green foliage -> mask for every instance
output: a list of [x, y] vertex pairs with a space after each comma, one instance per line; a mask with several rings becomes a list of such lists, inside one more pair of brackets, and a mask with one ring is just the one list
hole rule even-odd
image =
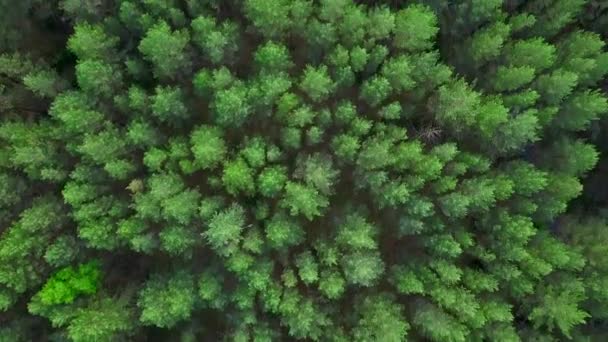
[[344, 279], [338, 272], [334, 271], [325, 271], [321, 273], [319, 284], [319, 290], [323, 295], [329, 299], [337, 299], [341, 297], [345, 290], [346, 285]]
[[307, 66], [303, 74], [300, 84], [300, 88], [310, 97], [313, 102], [319, 102], [325, 100], [333, 91], [334, 85], [328, 74], [327, 67], [323, 66], [319, 68], [315, 68], [311, 66]]
[[[0, 283], [2, 290], [2, 309], [6, 310], [13, 300], [15, 294], [19, 294], [42, 285], [45, 279], [43, 274], [49, 271], [42, 259], [46, 248], [54, 235], [61, 231], [61, 227], [65, 224], [66, 220], [62, 205], [61, 200], [51, 197], [37, 198], [32, 201], [31, 206], [22, 211], [19, 216], [3, 233], [0, 243], [0, 258], [2, 262], [0, 268]], [[33, 262], [41, 266], [37, 268], [32, 268]]]
[[318, 281], [318, 266], [311, 253], [309, 252], [304, 252], [296, 257], [295, 264], [298, 269], [299, 277], [306, 285], [310, 285]]
[[101, 274], [99, 262], [91, 262], [79, 265], [78, 268], [68, 267], [62, 269], [49, 278], [40, 291], [39, 295], [42, 303], [46, 305], [69, 304], [73, 302], [77, 297], [84, 295], [91, 295], [97, 292], [101, 279]]
[[236, 204], [233, 204], [231, 207], [217, 214], [209, 221], [208, 228], [204, 234], [207, 240], [214, 249], [223, 254], [229, 252], [233, 244], [239, 241], [245, 224], [244, 209]]
[[283, 248], [290, 245], [296, 245], [302, 242], [305, 234], [301, 226], [297, 222], [283, 214], [276, 214], [269, 221], [265, 229], [266, 235], [270, 244], [275, 247], [279, 248]]
[[75, 259], [79, 252], [77, 242], [75, 238], [68, 235], [64, 235], [57, 238], [53, 243], [49, 245], [44, 255], [44, 258], [47, 263], [53, 266], [65, 266], [71, 262]]
[[287, 173], [285, 168], [280, 166], [271, 166], [266, 168], [259, 174], [258, 179], [258, 187], [261, 194], [265, 196], [272, 197], [277, 195], [283, 188], [287, 180]]
[[237, 82], [226, 89], [218, 90], [214, 95], [212, 106], [215, 116], [215, 122], [222, 126], [241, 126], [246, 120], [251, 113], [251, 108], [248, 99], [247, 89], [244, 84]]
[[210, 126], [200, 126], [191, 133], [190, 141], [192, 145], [191, 149], [197, 165], [204, 169], [211, 169], [218, 165], [224, 158], [227, 149], [222, 135], [222, 131], [219, 128]]
[[382, 73], [387, 79], [390, 82], [393, 89], [401, 91], [406, 91], [411, 89], [414, 87], [415, 83], [409, 75], [412, 71], [412, 67], [409, 60], [404, 56], [400, 56], [389, 60], [382, 66]]
[[265, 2], [262, 0], [246, 0], [244, 3], [244, 11], [248, 18], [252, 21], [254, 26], [260, 33], [269, 38], [277, 38], [284, 34], [291, 24], [291, 21], [289, 17], [290, 9], [290, 0], [281, 0], [270, 3]]
[[332, 166], [332, 161], [329, 156], [317, 154], [305, 157], [301, 156], [299, 157], [297, 162], [298, 166], [293, 174], [298, 178], [303, 179], [307, 185], [314, 187], [322, 193], [327, 195], [333, 192], [333, 187], [336, 182], [338, 174], [338, 171], [334, 170]]
[[420, 5], [412, 5], [400, 11], [396, 14], [394, 43], [397, 48], [414, 52], [428, 49], [433, 45], [432, 40], [439, 30], [437, 26], [437, 18], [428, 7]]
[[480, 101], [479, 93], [473, 91], [462, 78], [450, 84], [439, 87], [437, 106], [437, 120], [441, 123], [458, 131], [465, 129], [467, 126], [474, 125]]
[[385, 341], [401, 341], [406, 338], [409, 325], [403, 316], [399, 305], [394, 303], [394, 299], [389, 296], [383, 295], [377, 295], [377, 296], [365, 298], [359, 305], [358, 310], [360, 317], [353, 332], [355, 341], [365, 341], [381, 339]]
[[34, 71], [23, 77], [23, 83], [27, 88], [38, 96], [49, 98], [54, 98], [67, 87], [64, 80], [60, 78], [56, 71], [52, 70], [41, 70], [39, 71]]
[[604, 341], [608, 318], [608, 275], [605, 171], [608, 56], [606, 49], [606, 8], [597, 1], [572, 0], [372, 1], [334, 0], [176, 1], [27, 0], [0, 7], [0, 154], [0, 341], [134, 341], [154, 339], [172, 341], [276, 341], [289, 340], [332, 341]]
[[413, 323], [420, 328], [423, 334], [434, 341], [466, 341], [466, 337], [468, 333], [468, 329], [457, 321], [454, 317], [446, 313], [432, 304], [423, 303], [416, 312]]
[[377, 248], [375, 239], [377, 234], [377, 228], [366, 221], [366, 219], [358, 214], [352, 214], [347, 217], [344, 223], [340, 226], [336, 240], [340, 244], [352, 249], [373, 249]]
[[608, 112], [608, 100], [604, 95], [598, 92], [593, 92], [588, 91], [575, 94], [568, 99], [555, 119], [557, 125], [569, 130], [582, 130], [588, 127], [592, 121], [599, 119], [599, 116]]
[[232, 58], [239, 48], [236, 40], [238, 37], [238, 27], [234, 24], [227, 21], [219, 25], [213, 17], [208, 17], [200, 16], [191, 22], [193, 33], [192, 40], [199, 46], [212, 63], [219, 64], [226, 59]]
[[261, 72], [275, 72], [288, 71], [292, 64], [287, 48], [284, 45], [278, 44], [272, 41], [269, 41], [256, 50], [254, 59], [257, 67], [259, 68]]
[[185, 31], [172, 31], [166, 22], [162, 21], [153, 26], [147, 31], [145, 36], [141, 41], [139, 45], [139, 50], [145, 59], [152, 63], [156, 75], [161, 78], [167, 78], [174, 77], [173, 75], [181, 69], [187, 67], [190, 62], [187, 54], [185, 50], [190, 39], [189, 34]]
[[155, 94], [152, 98], [152, 102], [151, 106], [152, 112], [159, 120], [171, 122], [180, 119], [184, 119], [189, 116], [188, 111], [183, 102], [183, 96], [182, 92], [179, 88], [167, 87], [157, 87], [155, 90]]
[[500, 66], [496, 72], [495, 78], [492, 85], [495, 90], [500, 91], [510, 91], [515, 90], [525, 85], [530, 82], [534, 79], [534, 75], [535, 69], [529, 66], [523, 66], [519, 67], [511, 66], [510, 67], [504, 66]]
[[119, 84], [120, 80], [118, 71], [110, 65], [106, 63], [94, 60], [86, 60], [79, 63], [76, 67], [76, 75], [80, 88], [86, 92], [100, 95], [108, 97], [112, 95]]
[[510, 27], [504, 23], [498, 22], [475, 33], [475, 35], [471, 38], [470, 47], [470, 52], [473, 59], [478, 63], [482, 63], [488, 60], [495, 58], [499, 55], [504, 43], [510, 32]]
[[326, 198], [315, 189], [309, 186], [294, 182], [287, 182], [285, 189], [285, 194], [282, 200], [282, 206], [288, 209], [291, 215], [296, 215], [301, 214], [309, 220], [311, 220], [316, 216], [320, 216], [322, 210], [328, 206], [329, 204]]
[[251, 168], [247, 164], [241, 157], [235, 160], [227, 162], [224, 166], [222, 181], [225, 188], [228, 193], [235, 195], [241, 192], [252, 194], [255, 190], [255, 184]]
[[373, 107], [376, 107], [390, 95], [392, 88], [389, 81], [384, 77], [375, 77], [369, 80], [368, 80], [362, 85], [361, 94], [361, 98], [365, 100], [367, 103]]
[[193, 309], [195, 301], [195, 283], [192, 275], [183, 272], [179, 272], [172, 275], [167, 276], [159, 274], [147, 281], [143, 288], [139, 292], [137, 304], [141, 311], [140, 321], [144, 324], [163, 328], [168, 327], [172, 327], [180, 321], [187, 319], [190, 315]]
[[96, 341], [111, 340], [127, 336], [132, 334], [133, 324], [133, 314], [129, 308], [125, 307], [124, 303], [120, 303], [108, 298], [104, 298], [85, 308], [81, 309], [70, 323], [67, 329], [69, 338], [75, 342]]
[[507, 61], [510, 64], [514, 66], [529, 66], [534, 68], [537, 70], [542, 70], [547, 68], [554, 64], [556, 59], [555, 52], [555, 47], [546, 42], [541, 38], [535, 38], [531, 39], [518, 41], [506, 50], [508, 51], [506, 55]]
[[543, 294], [539, 305], [533, 309], [528, 317], [534, 324], [537, 327], [545, 324], [551, 332], [555, 327], [559, 328], [564, 335], [570, 338], [570, 331], [575, 325], [583, 323], [589, 314], [579, 309], [577, 305], [582, 299], [584, 295], [584, 289], [581, 283], [572, 279], [568, 282], [559, 286], [550, 286], [546, 289], [542, 289], [539, 293]]
[[74, 33], [70, 38], [67, 45], [68, 49], [76, 55], [80, 60], [98, 60], [111, 59], [118, 41], [117, 37], [112, 37], [107, 34], [102, 26], [98, 25], [92, 25], [83, 23], [75, 26], [74, 29]]
[[346, 280], [352, 284], [367, 287], [372, 286], [384, 272], [384, 264], [378, 252], [355, 252], [353, 253], [344, 255], [341, 261]]

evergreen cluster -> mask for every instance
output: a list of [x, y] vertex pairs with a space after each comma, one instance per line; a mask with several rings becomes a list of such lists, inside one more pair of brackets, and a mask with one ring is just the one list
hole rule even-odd
[[0, 341], [330, 341], [607, 341], [608, 335], [608, 156], [608, 62], [608, 3], [594, 0], [430, 0], [408, 1], [301, 0], [0, 0]]

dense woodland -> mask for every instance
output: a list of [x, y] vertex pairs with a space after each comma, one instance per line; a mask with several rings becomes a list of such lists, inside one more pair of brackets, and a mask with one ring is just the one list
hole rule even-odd
[[0, 342], [36, 341], [426, 341], [608, 341], [608, 2], [604, 0], [432, 0], [404, 1], [297, 0], [0, 0]]

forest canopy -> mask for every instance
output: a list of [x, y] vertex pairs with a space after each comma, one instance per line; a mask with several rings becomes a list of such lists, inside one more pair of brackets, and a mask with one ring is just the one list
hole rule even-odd
[[608, 4], [594, 0], [430, 0], [404, 1], [302, 0], [0, 0], [0, 341], [374, 341], [606, 341], [608, 337], [608, 121]]

